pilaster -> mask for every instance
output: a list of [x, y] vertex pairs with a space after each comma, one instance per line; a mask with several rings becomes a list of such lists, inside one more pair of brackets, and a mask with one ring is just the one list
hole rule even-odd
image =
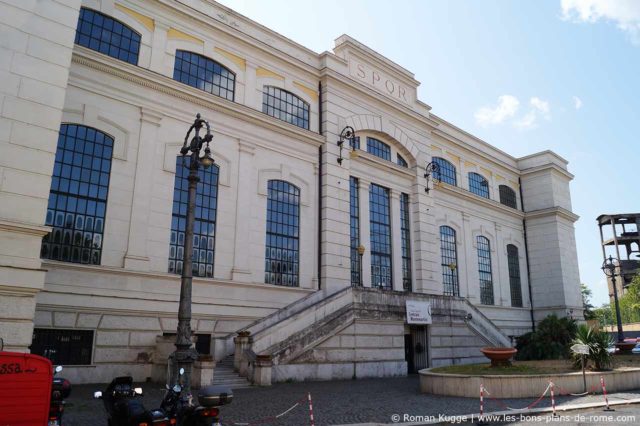
[[165, 58], [166, 54], [165, 52], [167, 40], [167, 33], [170, 27], [170, 25], [155, 19], [155, 26], [151, 43], [151, 52], [150, 69], [161, 74], [165, 74], [167, 70], [165, 68]]
[[403, 291], [402, 267], [401, 232], [400, 203], [400, 192], [396, 190], [390, 190], [390, 203], [392, 250], [392, 263], [393, 285], [393, 289], [396, 291]]
[[151, 203], [153, 180], [154, 161], [157, 144], [158, 131], [163, 117], [162, 113], [142, 107], [140, 121], [140, 127], [132, 203], [127, 250], [124, 259], [124, 268], [133, 270], [144, 271], [149, 271], [148, 242], [149, 207]]
[[[238, 150], [239, 150], [238, 173], [236, 186], [237, 192], [235, 222], [234, 257], [232, 272], [232, 279], [236, 281], [247, 282], [252, 282], [250, 263], [250, 257], [246, 255], [250, 250], [250, 227], [244, 225], [246, 215], [251, 209], [251, 203], [254, 192], [255, 185], [252, 185], [256, 178], [253, 163], [255, 147], [253, 144], [243, 141], [239, 141]], [[242, 182], [240, 175], [242, 173]]]
[[362, 257], [362, 278], [363, 286], [367, 287], [371, 287], [371, 253], [370, 220], [369, 197], [369, 191], [371, 182], [365, 179], [359, 178], [359, 219], [360, 243], [365, 247], [365, 251]]

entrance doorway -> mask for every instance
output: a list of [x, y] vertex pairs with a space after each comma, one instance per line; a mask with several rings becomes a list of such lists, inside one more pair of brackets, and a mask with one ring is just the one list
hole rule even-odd
[[417, 374], [420, 369], [428, 368], [428, 341], [427, 326], [410, 325], [409, 328], [409, 333], [405, 334], [405, 358], [408, 368], [408, 374]]

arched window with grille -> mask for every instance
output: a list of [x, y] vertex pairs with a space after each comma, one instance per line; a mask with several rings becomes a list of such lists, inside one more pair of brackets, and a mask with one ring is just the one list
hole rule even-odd
[[487, 179], [477, 173], [471, 172], [468, 174], [469, 182], [469, 191], [475, 194], [485, 198], [490, 198], [489, 191], [489, 185]]
[[379, 157], [387, 161], [391, 161], [391, 149], [389, 145], [377, 139], [371, 137], [367, 137], [367, 152]]
[[197, 53], [181, 50], [176, 50], [173, 79], [180, 82], [231, 101], [234, 101], [235, 83], [235, 74], [221, 64], [211, 59]]
[[[196, 187], [196, 203], [193, 244], [192, 268], [193, 276], [212, 278], [214, 273], [215, 243], [217, 215], [217, 207], [219, 168], [215, 164], [207, 168], [201, 167], [198, 170], [199, 181]], [[184, 165], [182, 156], [177, 156], [176, 161], [176, 171], [174, 183], [173, 204], [168, 265], [168, 273], [182, 274], [183, 268], [188, 195], [188, 181], [190, 157], [184, 157]]]
[[517, 209], [517, 200], [515, 191], [507, 185], [499, 185], [499, 191], [500, 203], [507, 206], [512, 208]]
[[80, 10], [79, 18], [76, 31], [75, 42], [77, 44], [137, 66], [141, 41], [141, 35], [130, 27], [118, 20], [97, 11], [83, 7]]
[[521, 286], [520, 269], [518, 248], [512, 244], [508, 244], [507, 249], [508, 263], [511, 299], [512, 306], [517, 307], [523, 307]]
[[371, 287], [388, 290], [392, 290], [392, 253], [391, 230], [390, 201], [390, 189], [371, 183], [369, 193], [370, 223], [370, 234], [371, 248], [370, 252], [371, 260]]
[[41, 258], [67, 262], [100, 265], [103, 246], [103, 239], [114, 139], [110, 136], [94, 128], [76, 124], [63, 124], [60, 129], [51, 184], [45, 225], [52, 227], [52, 231], [42, 239]]
[[439, 167], [433, 174], [434, 179], [436, 179], [442, 182], [455, 186], [457, 186], [457, 180], [456, 167], [451, 163], [445, 159], [438, 157], [433, 157], [432, 161]]
[[448, 226], [440, 226], [440, 238], [441, 260], [443, 287], [443, 294], [449, 296], [459, 296], [458, 268], [456, 238], [456, 231], [452, 228]]
[[300, 189], [291, 183], [280, 180], [268, 180], [266, 244], [265, 255], [265, 283], [293, 287], [299, 287], [299, 234], [300, 202]]
[[490, 242], [485, 236], [477, 236], [476, 243], [477, 241], [478, 265], [479, 269], [480, 291], [480, 295], [481, 303], [485, 305], [493, 305], [494, 301], [491, 257]]
[[262, 111], [266, 114], [305, 129], [309, 129], [309, 123], [310, 109], [309, 104], [299, 97], [283, 89], [273, 86], [264, 86], [263, 91], [263, 98]]

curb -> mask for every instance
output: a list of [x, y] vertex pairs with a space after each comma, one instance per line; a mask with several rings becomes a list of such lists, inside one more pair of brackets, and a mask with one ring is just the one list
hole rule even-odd
[[[453, 424], [449, 421], [425, 421], [427, 422], [383, 423], [378, 423], [372, 422], [368, 423], [348, 424], [337, 424], [332, 426], [386, 426], [390, 425], [401, 426], [443, 425], [448, 425]], [[553, 411], [553, 407], [547, 407], [543, 408], [535, 408], [528, 410], [511, 410], [485, 413], [484, 416], [498, 416], [518, 414], [535, 414], [548, 413]], [[605, 402], [593, 402], [589, 403], [556, 406], [556, 412], [561, 412], [572, 411], [591, 408], [606, 407]], [[610, 401], [608, 406], [614, 406], [636, 404], [640, 404], [640, 398], [635, 398], [621, 401]], [[479, 419], [480, 413], [474, 413], [472, 414], [452, 415], [448, 417], [465, 417], [468, 419]], [[463, 423], [469, 423], [469, 420], [465, 422]]]

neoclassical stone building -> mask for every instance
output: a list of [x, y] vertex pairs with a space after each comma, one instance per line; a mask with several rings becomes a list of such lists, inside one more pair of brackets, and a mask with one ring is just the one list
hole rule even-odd
[[[53, 0], [45, 2], [0, 2], [2, 58], [0, 142], [0, 332], [6, 349], [41, 353], [67, 366], [66, 373], [75, 383], [105, 381], [116, 374], [130, 373], [141, 381], [161, 370], [176, 326], [186, 211], [186, 173], [178, 151], [197, 112], [212, 124], [215, 166], [201, 171], [194, 248], [193, 326], [199, 352], [219, 361], [235, 353], [236, 367], [257, 382], [401, 375], [421, 367], [478, 361], [480, 346], [512, 344], [510, 338], [531, 330], [534, 323], [549, 314], [582, 316], [571, 200], [567, 162], [550, 150], [515, 159], [432, 113], [431, 107], [417, 98], [418, 82], [410, 72], [348, 36], [339, 36], [332, 51], [318, 54], [210, 0]], [[430, 308], [430, 324], [408, 324], [406, 302]], [[357, 136], [338, 147], [339, 134], [350, 125]]]

